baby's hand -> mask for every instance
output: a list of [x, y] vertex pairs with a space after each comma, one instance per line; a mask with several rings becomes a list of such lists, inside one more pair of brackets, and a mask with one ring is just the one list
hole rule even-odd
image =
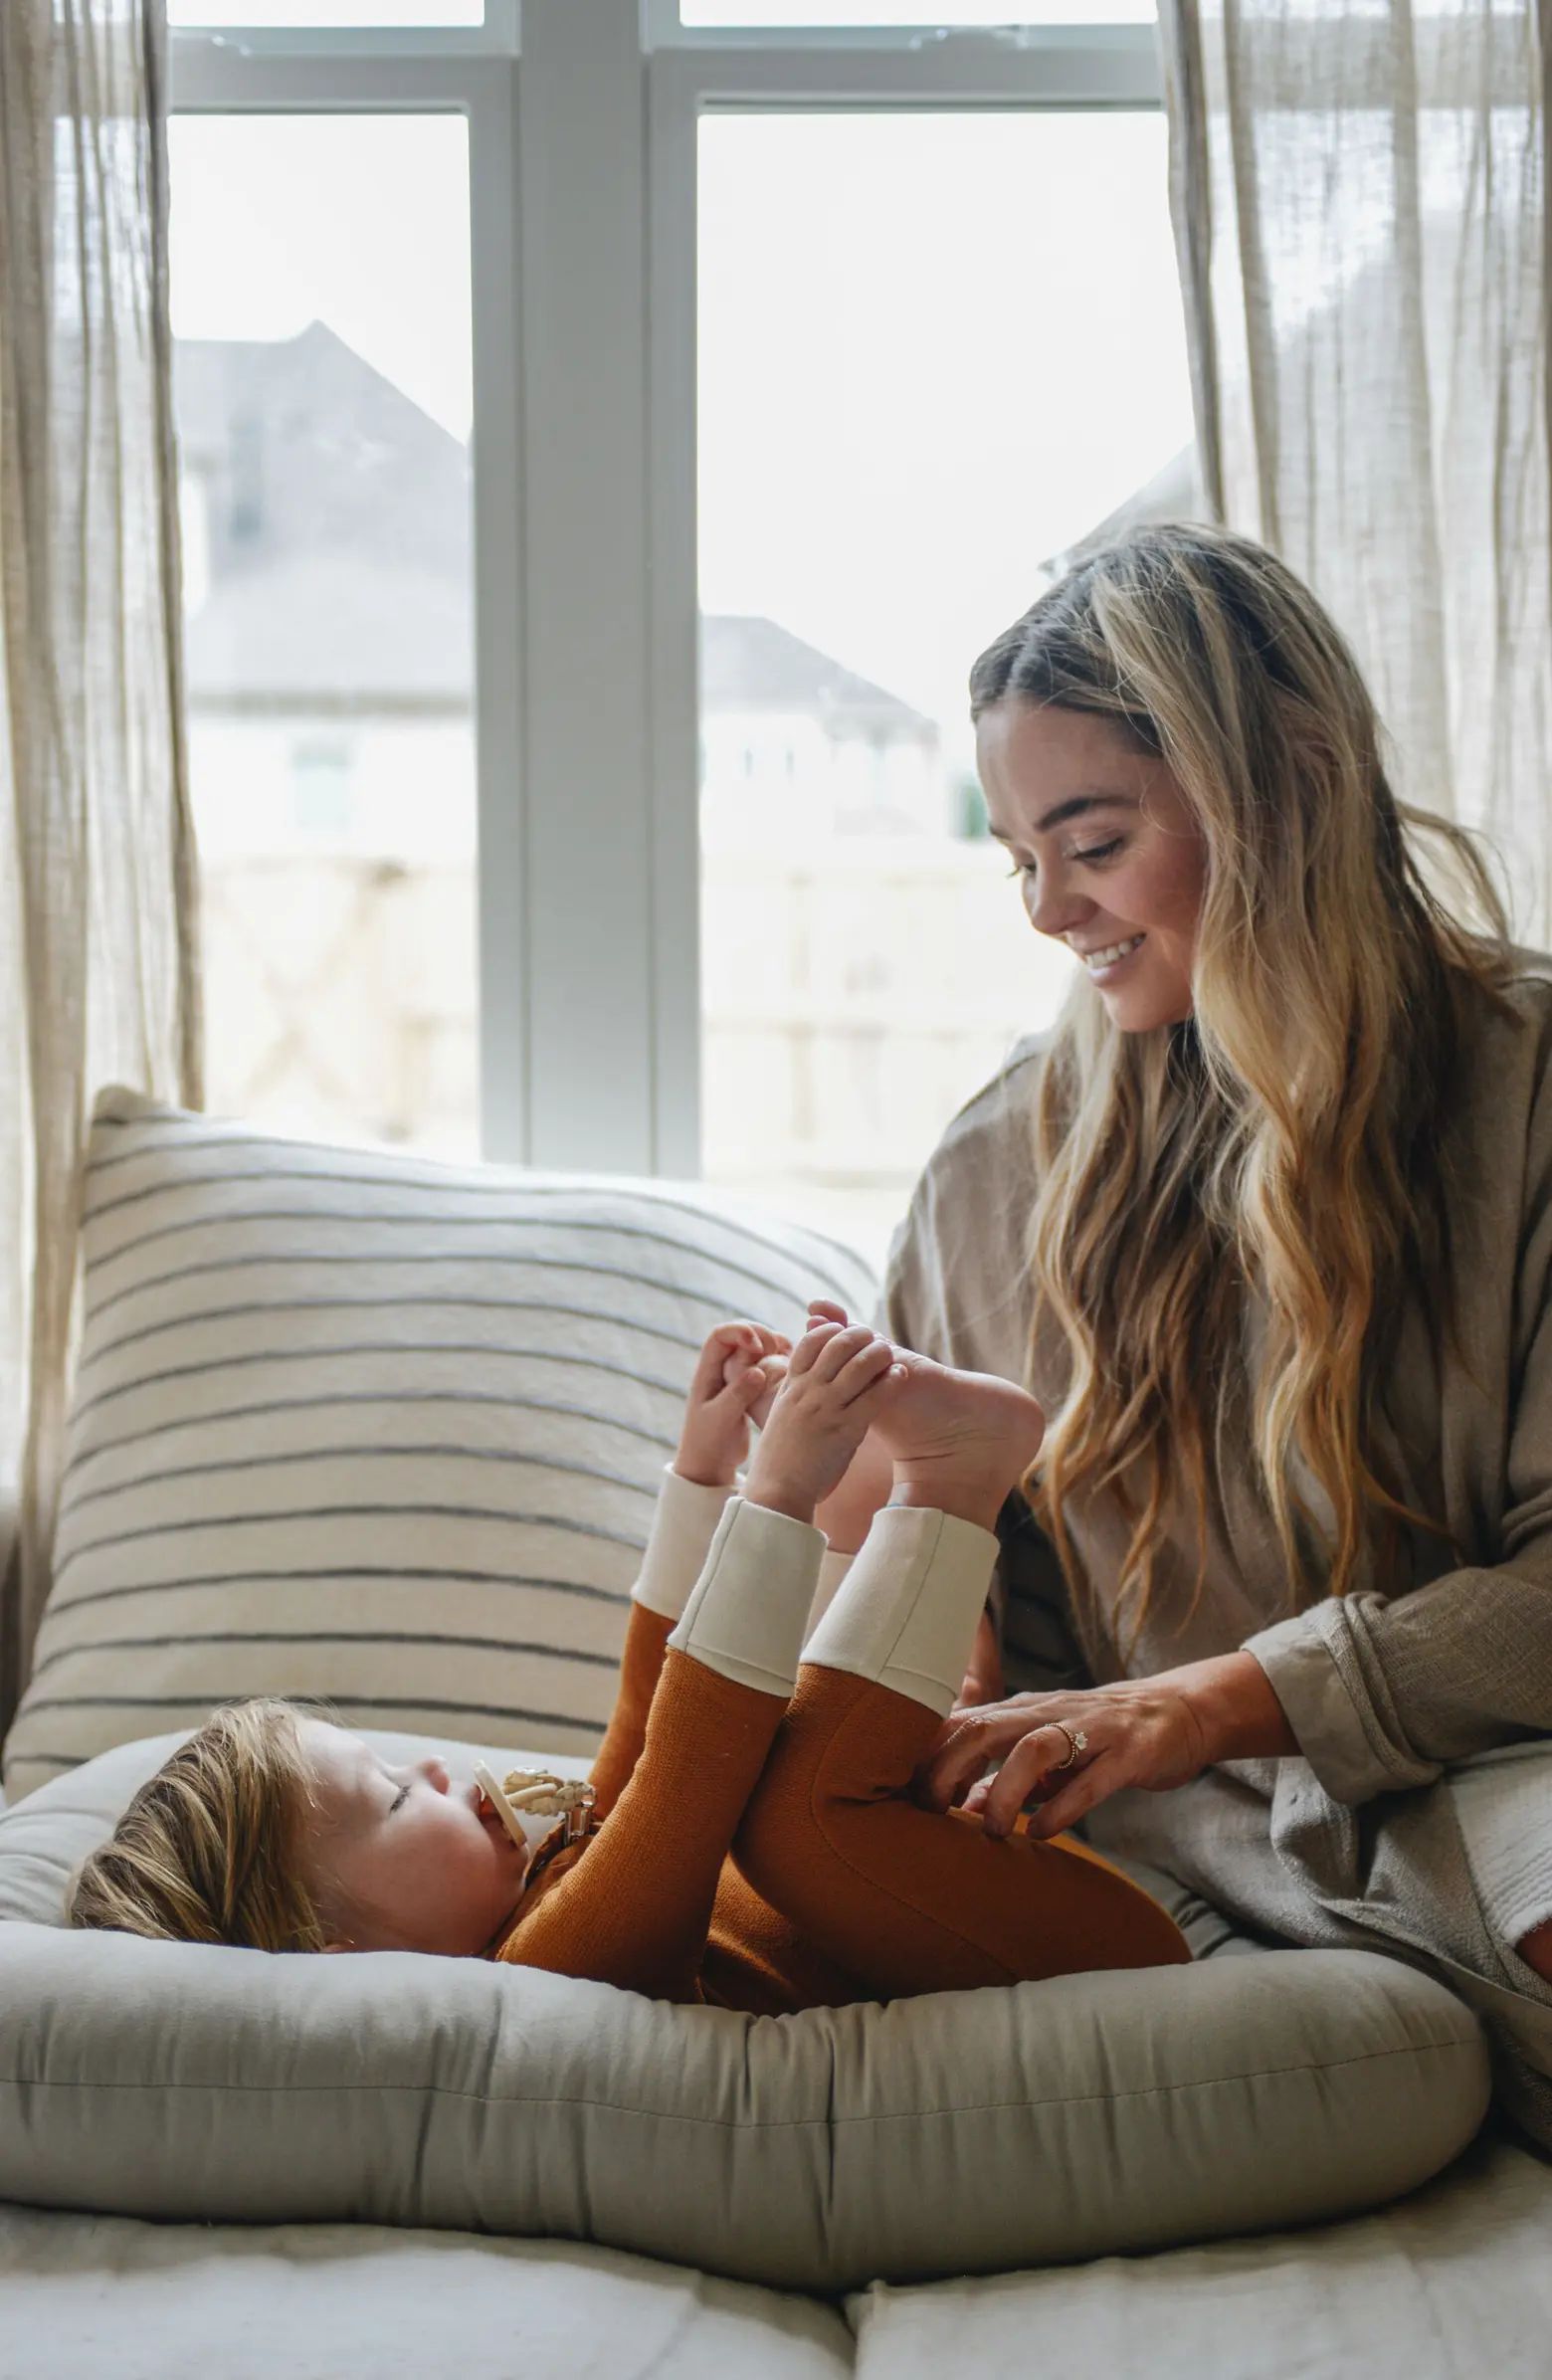
[[746, 1499], [812, 1522], [816, 1506], [836, 1488], [893, 1388], [904, 1378], [904, 1367], [894, 1366], [892, 1344], [866, 1325], [845, 1326], [827, 1318], [813, 1323], [792, 1353], [783, 1384], [772, 1405], [744, 1484]]
[[[760, 1367], [765, 1377], [765, 1385], [749, 1408], [749, 1418], [755, 1428], [763, 1430], [788, 1369], [788, 1357], [785, 1353], [766, 1356]], [[811, 1326], [817, 1320], [832, 1320], [844, 1326], [850, 1318], [843, 1306], [817, 1296], [809, 1298], [807, 1323]], [[731, 1385], [738, 1371], [743, 1370], [746, 1359], [741, 1352], [730, 1357], [724, 1367], [723, 1379]], [[892, 1479], [892, 1466], [886, 1456], [884, 1460]], [[887, 1500], [888, 1485], [879, 1500]], [[781, 1343], [785, 1349], [791, 1346], [784, 1338]]]
[[705, 1340], [687, 1396], [681, 1434], [673, 1469], [682, 1478], [704, 1486], [732, 1486], [749, 1450], [749, 1416], [770, 1392], [770, 1379], [762, 1366], [768, 1361], [777, 1367], [792, 1348], [787, 1336], [743, 1319], [717, 1325]]

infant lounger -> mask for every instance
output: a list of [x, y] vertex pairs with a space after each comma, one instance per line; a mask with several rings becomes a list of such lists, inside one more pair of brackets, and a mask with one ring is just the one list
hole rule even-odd
[[[1296, 2223], [1379, 2205], [1431, 2177], [1471, 2139], [1488, 2104], [1488, 2062], [1476, 2019], [1442, 1986], [1396, 1962], [1361, 1952], [1273, 1952], [775, 2018], [656, 2003], [609, 1987], [481, 1961], [386, 1953], [324, 1960], [147, 1941], [63, 1927], [66, 1879], [179, 1739], [171, 1734], [104, 1752], [0, 1816], [0, 2196], [41, 2206], [169, 2219], [387, 2223], [588, 2241], [788, 2288], [820, 2290], [1040, 2265]], [[415, 1735], [367, 1734], [389, 1758], [481, 1756], [500, 1778], [524, 1763], [579, 1775], [583, 1764]]]

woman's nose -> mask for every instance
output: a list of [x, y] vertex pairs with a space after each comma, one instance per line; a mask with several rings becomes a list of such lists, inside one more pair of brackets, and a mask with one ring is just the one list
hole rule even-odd
[[1026, 896], [1027, 912], [1034, 929], [1054, 938], [1063, 938], [1093, 913], [1094, 904], [1062, 886], [1060, 880], [1048, 879], [1038, 885], [1031, 886]]
[[450, 1781], [449, 1772], [440, 1757], [433, 1755], [427, 1757], [420, 1765], [423, 1774], [436, 1790], [445, 1794], [449, 1789]]

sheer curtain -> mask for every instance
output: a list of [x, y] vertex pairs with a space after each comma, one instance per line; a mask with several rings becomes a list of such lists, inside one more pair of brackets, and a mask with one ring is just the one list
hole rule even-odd
[[198, 1103], [200, 1089], [195, 884], [182, 723], [177, 489], [172, 427], [167, 290], [166, 44], [164, 0], [0, 0], [0, 1014], [6, 1019], [0, 1122], [0, 1731], [14, 1710], [41, 1611], [62, 1447], [67, 1364], [74, 1316], [79, 1166], [91, 1091], [113, 1079]]
[[1402, 798], [1490, 832], [1508, 862], [1517, 934], [1544, 947], [1552, 938], [1552, 541], [1549, 537], [1548, 303], [1545, 192], [1551, 0], [1160, 0], [1171, 133], [1171, 197], [1186, 311], [1202, 472], [1209, 514], [1267, 543], [1315, 589], [1349, 637], [1392, 735]]

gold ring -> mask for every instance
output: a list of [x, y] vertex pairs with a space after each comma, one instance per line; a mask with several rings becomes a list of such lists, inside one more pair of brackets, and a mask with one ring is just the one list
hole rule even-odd
[[1051, 1773], [1059, 1773], [1073, 1765], [1079, 1752], [1086, 1749], [1087, 1741], [1086, 1733], [1081, 1727], [1075, 1732], [1060, 1721], [1049, 1722], [1059, 1728], [1067, 1738], [1070, 1749], [1067, 1758], [1064, 1761], [1056, 1764]]

